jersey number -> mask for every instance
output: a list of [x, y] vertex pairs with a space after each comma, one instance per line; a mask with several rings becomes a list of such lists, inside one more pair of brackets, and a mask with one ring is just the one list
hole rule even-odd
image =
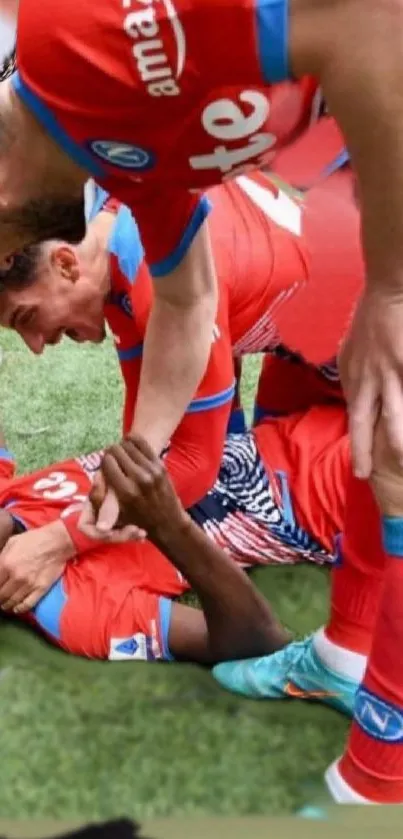
[[41, 494], [43, 498], [56, 501], [71, 498], [78, 502], [86, 501], [86, 495], [76, 494], [78, 490], [78, 486], [74, 481], [68, 480], [66, 474], [62, 472], [52, 472], [45, 478], [40, 479], [33, 485], [33, 490]]

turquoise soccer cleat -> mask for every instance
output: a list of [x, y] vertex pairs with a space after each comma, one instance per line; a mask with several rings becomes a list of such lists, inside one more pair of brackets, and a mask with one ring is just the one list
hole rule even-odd
[[226, 689], [250, 698], [263, 699], [275, 699], [294, 698], [317, 701], [335, 708], [352, 718], [355, 696], [359, 685], [357, 681], [341, 676], [322, 663], [315, 650], [312, 635], [303, 641], [292, 643], [274, 654], [258, 658], [239, 661], [221, 663], [213, 668], [213, 677]]

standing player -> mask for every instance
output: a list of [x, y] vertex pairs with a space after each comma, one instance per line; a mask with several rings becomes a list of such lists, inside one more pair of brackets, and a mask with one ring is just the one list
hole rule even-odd
[[[348, 395], [351, 402], [355, 466], [365, 475], [370, 473], [372, 429], [378, 409], [378, 397], [384, 401], [390, 438], [398, 453], [403, 452], [401, 366], [399, 348], [389, 335], [402, 335], [403, 305], [395, 303], [403, 284], [401, 268], [403, 193], [399, 181], [403, 167], [403, 122], [399, 83], [403, 62], [399, 32], [403, 14], [402, 0], [389, 0], [381, 5], [375, 0], [233, 0], [153, 3], [143, 0], [95, 4], [87, 0], [71, 15], [71, 2], [21, 0], [19, 20], [18, 59], [20, 74], [2, 88], [0, 109], [2, 145], [0, 178], [3, 258], [33, 239], [67, 235], [74, 239], [83, 235], [83, 224], [71, 223], [65, 201], [82, 201], [83, 184], [89, 172], [135, 211], [157, 292], [147, 334], [141, 385], [134, 427], [145, 434], [157, 452], [163, 449], [192, 397], [206, 365], [216, 304], [215, 278], [205, 221], [209, 206], [200, 194], [208, 185], [246, 170], [271, 164], [277, 152], [303, 129], [318, 109], [318, 78], [327, 99], [345, 132], [359, 176], [363, 205], [364, 240], [370, 281], [354, 325], [351, 344], [346, 354]], [[99, 525], [109, 530], [118, 515], [111, 495], [99, 515]], [[379, 178], [378, 163], [381, 158], [389, 169]], [[167, 335], [167, 349], [161, 354], [160, 333]], [[38, 198], [48, 199], [39, 214]]]

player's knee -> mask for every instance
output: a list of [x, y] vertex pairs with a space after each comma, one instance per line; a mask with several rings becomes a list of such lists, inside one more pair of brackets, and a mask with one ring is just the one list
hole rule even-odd
[[398, 460], [389, 443], [384, 422], [380, 419], [375, 430], [373, 456], [373, 471], [371, 477], [371, 483], [383, 516], [403, 517], [403, 466]]

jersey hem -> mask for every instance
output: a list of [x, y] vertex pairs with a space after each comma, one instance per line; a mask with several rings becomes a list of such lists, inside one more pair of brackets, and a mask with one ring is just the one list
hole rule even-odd
[[170, 273], [177, 268], [182, 261], [194, 240], [200, 228], [209, 214], [212, 206], [210, 200], [204, 195], [200, 200], [178, 245], [167, 258], [155, 263], [151, 263], [149, 266], [152, 277], [156, 279], [160, 278]]

